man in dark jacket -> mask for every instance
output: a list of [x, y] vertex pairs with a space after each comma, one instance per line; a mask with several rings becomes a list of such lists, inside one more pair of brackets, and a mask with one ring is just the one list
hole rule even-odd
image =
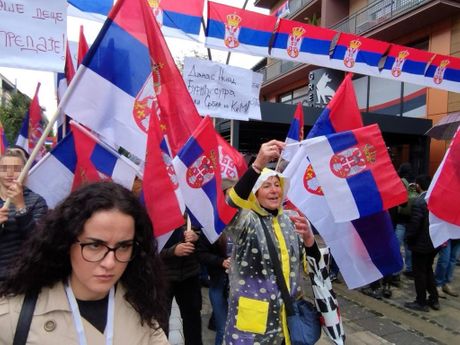
[[[42, 197], [22, 185], [17, 179], [25, 164], [26, 159], [23, 153], [17, 149], [8, 149], [0, 159], [0, 283], [7, 277], [9, 267], [14, 264], [16, 258], [20, 253], [21, 246], [33, 229], [36, 223], [47, 211], [46, 201]], [[4, 207], [5, 201], [10, 198], [11, 203], [8, 208]]]
[[[432, 179], [426, 175], [419, 175], [416, 179], [416, 184], [420, 195], [413, 203], [410, 221], [407, 225], [405, 240], [407, 244], [412, 252], [412, 264], [416, 294], [416, 301], [404, 303], [406, 307], [411, 309], [428, 312], [430, 307], [436, 310], [440, 309], [433, 271], [433, 264], [437, 251], [433, 246], [429, 232], [429, 214], [425, 198], [426, 192]], [[427, 291], [429, 295], [427, 300]]]
[[[165, 276], [169, 286], [167, 291], [169, 307], [170, 312], [173, 298], [175, 297], [183, 320], [183, 326], [185, 345], [202, 345], [201, 324], [201, 310], [202, 302], [200, 278], [200, 267], [196, 253], [196, 244], [199, 238], [199, 232], [192, 229], [188, 229], [184, 226], [175, 230], [161, 251], [160, 254], [165, 266]], [[168, 335], [169, 330], [167, 328], [164, 332]]]

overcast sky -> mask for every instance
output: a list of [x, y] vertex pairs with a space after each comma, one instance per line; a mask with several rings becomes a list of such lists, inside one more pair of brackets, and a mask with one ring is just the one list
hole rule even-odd
[[[18, 89], [32, 98], [38, 81], [42, 83], [39, 94], [39, 100], [41, 105], [46, 108], [46, 116], [51, 117], [56, 110], [55, 74], [51, 72], [38, 71], [0, 67], [0, 73], [17, 85]], [[102, 24], [82, 19], [72, 17], [68, 17], [68, 37], [69, 41], [78, 41], [79, 29], [80, 25], [84, 25], [85, 36], [90, 44], [95, 39]], [[174, 57], [192, 56], [191, 50], [197, 50], [203, 55], [207, 55], [207, 51], [203, 44], [195, 43], [191, 41], [167, 38], [168, 44]], [[230, 65], [250, 68], [262, 58], [241, 54], [231, 54]], [[227, 56], [227, 52], [215, 50], [211, 50], [213, 61], [216, 61], [225, 63]], [[241, 8], [246, 0], [212, 0], [215, 2], [222, 3]], [[254, 0], [249, 0], [246, 9], [264, 13], [268, 11], [253, 6]]]

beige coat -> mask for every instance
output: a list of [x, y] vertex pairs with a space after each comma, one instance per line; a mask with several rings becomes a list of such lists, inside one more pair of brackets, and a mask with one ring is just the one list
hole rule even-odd
[[[32, 345], [46, 344], [51, 345], [78, 345], [78, 340], [66, 294], [62, 283], [58, 283], [52, 288], [44, 288], [38, 298], [28, 338], [27, 344]], [[125, 290], [119, 283], [115, 296], [114, 339], [113, 345], [126, 345], [169, 344], [165, 335], [161, 329], [156, 331], [145, 325], [141, 326], [138, 313], [132, 307], [123, 297]], [[0, 345], [8, 345], [12, 343], [24, 296], [17, 296], [12, 298], [0, 298]], [[84, 319], [82, 319], [88, 345], [105, 345], [105, 336]]]

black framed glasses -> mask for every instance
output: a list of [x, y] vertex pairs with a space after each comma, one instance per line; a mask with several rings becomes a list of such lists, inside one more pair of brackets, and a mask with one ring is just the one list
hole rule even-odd
[[77, 240], [81, 248], [81, 254], [84, 260], [90, 262], [100, 262], [106, 257], [109, 252], [113, 251], [115, 258], [118, 262], [127, 263], [134, 259], [136, 253], [137, 243], [133, 241], [119, 244], [114, 247], [110, 247], [100, 242], [89, 242], [85, 243]]

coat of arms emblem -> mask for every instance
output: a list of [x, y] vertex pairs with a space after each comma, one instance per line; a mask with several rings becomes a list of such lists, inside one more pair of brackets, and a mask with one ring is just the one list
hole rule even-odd
[[318, 180], [311, 164], [309, 164], [305, 172], [303, 181], [305, 189], [309, 192], [316, 195], [324, 195], [324, 194]]
[[362, 44], [362, 42], [357, 39], [356, 39], [349, 42], [349, 45], [345, 54], [344, 61], [344, 65], [349, 68], [350, 68], [354, 67], [356, 60], [357, 55], [359, 51], [359, 48]]
[[212, 150], [209, 155], [204, 154], [199, 157], [187, 170], [186, 175], [186, 180], [188, 185], [193, 188], [200, 188], [214, 178], [215, 174], [215, 168], [216, 166], [215, 161], [216, 157]]
[[304, 34], [306, 30], [302, 27], [293, 27], [292, 30], [291, 34], [289, 34], [288, 39], [287, 54], [292, 58], [296, 58], [298, 57], [302, 42], [303, 38], [303, 34]]
[[330, 160], [330, 168], [334, 175], [340, 178], [347, 178], [362, 172], [363, 171], [369, 169], [370, 165], [376, 161], [376, 151], [375, 147], [369, 144], [362, 146], [355, 146], [342, 151], [332, 156]]
[[410, 53], [406, 50], [404, 50], [399, 52], [397, 57], [396, 57], [392, 67], [391, 70], [391, 74], [396, 78], [398, 78], [402, 73], [402, 69], [407, 57], [409, 54]]
[[240, 29], [240, 24], [242, 20], [242, 18], [236, 14], [230, 14], [226, 16], [227, 21], [225, 24], [225, 34], [224, 41], [225, 45], [229, 48], [234, 48], [238, 47], [240, 43], [239, 40]]
[[445, 72], [447, 65], [451, 62], [448, 60], [442, 60], [437, 68], [436, 69], [433, 78], [434, 83], [439, 85], [440, 84], [444, 81], [443, 80]]

